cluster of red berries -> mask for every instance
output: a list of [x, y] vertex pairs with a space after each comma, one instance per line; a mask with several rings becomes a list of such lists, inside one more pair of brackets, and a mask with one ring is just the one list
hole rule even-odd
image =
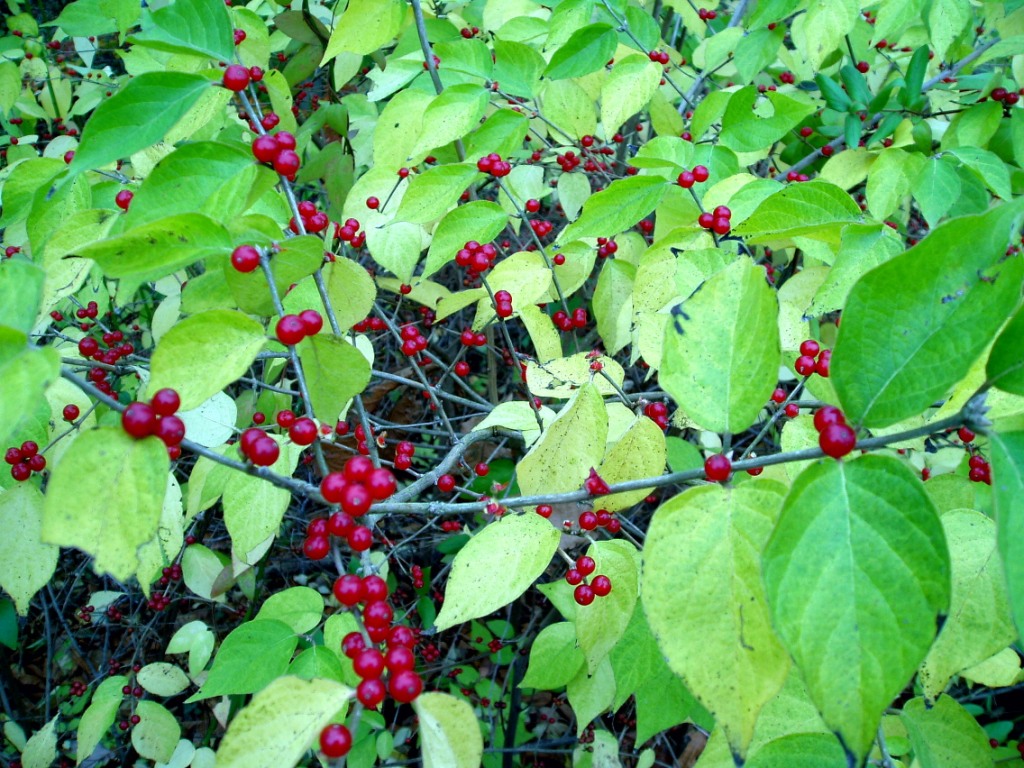
[[178, 562], [170, 566], [162, 568], [161, 576], [158, 583], [162, 586], [166, 586], [172, 582], [182, 581], [183, 573], [182, 567]]
[[552, 321], [557, 328], [563, 332], [569, 332], [586, 327], [589, 319], [587, 311], [585, 307], [579, 307], [574, 309], [571, 315], [563, 310], [558, 310], [552, 314]]
[[598, 246], [597, 257], [603, 259], [615, 254], [618, 249], [618, 245], [614, 240], [605, 238], [598, 238], [597, 241]]
[[[306, 417], [297, 417], [291, 409], [284, 409], [275, 414], [275, 421], [278, 426], [288, 431], [289, 438], [295, 445], [306, 446], [311, 445], [316, 439], [318, 432], [317, 424], [313, 419]], [[257, 419], [254, 414], [254, 422]]]
[[529, 224], [534, 233], [538, 238], [542, 238], [550, 234], [553, 229], [553, 222], [546, 220], [536, 219], [529, 221]]
[[664, 402], [656, 401], [647, 404], [644, 409], [644, 414], [658, 425], [662, 430], [666, 430], [669, 425], [667, 405]]
[[365, 244], [366, 236], [365, 232], [360, 232], [360, 222], [354, 218], [349, 218], [343, 224], [335, 223], [335, 238], [348, 243], [354, 248], [360, 248]]
[[404, 325], [400, 330], [402, 341], [401, 352], [407, 356], [412, 357], [426, 349], [428, 345], [428, 341], [415, 324]]
[[102, 343], [108, 347], [106, 351], [101, 352], [99, 348], [99, 342], [96, 338], [87, 336], [80, 340], [78, 344], [79, 353], [84, 357], [113, 366], [122, 358], [134, 353], [134, 346], [129, 342], [124, 342], [124, 335], [122, 331], [116, 330], [103, 333], [101, 337]]
[[341, 472], [331, 472], [321, 480], [320, 493], [327, 503], [341, 505], [341, 511], [334, 512], [327, 518], [316, 518], [309, 523], [303, 548], [304, 554], [312, 560], [321, 560], [328, 554], [330, 547], [329, 536], [344, 537], [352, 551], [363, 552], [372, 545], [373, 535], [369, 527], [357, 525], [354, 518], [365, 515], [373, 502], [386, 499], [397, 490], [397, 483], [392, 472], [385, 468], [375, 468], [370, 460], [364, 456], [356, 456], [349, 459]]
[[677, 180], [678, 185], [685, 189], [693, 187], [695, 183], [707, 181], [709, 177], [709, 170], [704, 165], [697, 165], [691, 170], [684, 170], [678, 175]]
[[[297, 208], [304, 228], [307, 233], [315, 234], [324, 231], [329, 226], [330, 222], [328, 215], [322, 211], [317, 210], [316, 205], [309, 201], [302, 201], [298, 203]], [[289, 228], [293, 233], [298, 234], [300, 230], [294, 217], [290, 217]], [[358, 222], [352, 219], [356, 224], [355, 229], [358, 229]]]
[[467, 328], [460, 333], [460, 341], [463, 346], [469, 347], [473, 346], [480, 347], [486, 346], [486, 335], [483, 333], [477, 333]]
[[81, 307], [76, 310], [76, 317], [79, 319], [96, 319], [98, 315], [98, 304], [94, 301], [89, 301], [86, 307], [82, 308]]
[[250, 150], [258, 162], [271, 164], [277, 173], [292, 181], [300, 166], [300, 158], [296, 151], [296, 139], [292, 133], [285, 131], [279, 131], [274, 134], [263, 134], [254, 139]]
[[79, 697], [85, 694], [87, 690], [87, 685], [81, 681], [75, 681], [70, 684], [69, 694], [73, 697]]
[[587, 478], [584, 483], [584, 487], [590, 495], [594, 496], [599, 495], [605, 495], [611, 492], [607, 483], [598, 474], [595, 468], [591, 467]]
[[398, 443], [395, 448], [395, 454], [394, 465], [396, 469], [404, 471], [411, 467], [412, 459], [415, 454], [415, 447], [411, 442], [403, 440]]
[[160, 612], [166, 609], [171, 604], [171, 598], [166, 594], [159, 592], [153, 592], [147, 603], [147, 607], [154, 612]]
[[243, 431], [238, 442], [239, 449], [242, 456], [256, 466], [270, 466], [276, 462], [280, 454], [280, 449], [278, 443], [263, 431], [257, 428], [250, 428]]
[[581, 164], [582, 158], [574, 153], [574, 151], [570, 150], [565, 153], [557, 155], [556, 160], [562, 171], [567, 173], [572, 171]]
[[418, 565], [412, 565], [410, 571], [413, 587], [418, 590], [423, 588], [425, 584], [424, 573], [422, 567]]
[[698, 11], [698, 17], [702, 20], [707, 21], [714, 20], [717, 16], [717, 11], [701, 8]]
[[701, 213], [698, 219], [698, 223], [702, 228], [710, 230], [719, 235], [727, 235], [731, 228], [731, 211], [728, 207], [723, 205], [715, 208], [713, 212], [706, 212]]
[[124, 211], [127, 211], [134, 196], [133, 192], [129, 190], [120, 190], [115, 197], [115, 205]]
[[810, 177], [806, 174], [797, 172], [792, 170], [786, 173], [786, 180], [789, 182], [805, 182], [810, 180]]
[[460, 30], [460, 34], [463, 38], [468, 39], [472, 38], [480, 32], [479, 28], [475, 26], [471, 27], [465, 27]]
[[845, 417], [841, 410], [833, 406], [824, 406], [816, 411], [813, 418], [814, 426], [819, 433], [819, 445], [822, 451], [827, 455], [834, 458], [840, 458], [848, 454], [854, 449], [856, 442], [856, 432], [845, 422]]
[[[600, 509], [596, 511], [586, 510], [578, 515], [577, 524], [581, 531], [593, 531], [604, 527], [610, 534], [617, 534], [621, 529], [621, 522], [606, 509]], [[548, 518], [551, 513], [549, 505], [540, 505], [537, 509], [538, 514]], [[566, 520], [566, 526], [571, 526], [570, 522]], [[542, 510], [542, 506], [547, 508]]]
[[290, 314], [282, 316], [276, 323], [275, 332], [277, 338], [283, 345], [294, 346], [307, 337], [315, 335], [323, 328], [323, 318], [317, 310], [307, 309], [296, 315]]
[[816, 341], [809, 339], [802, 342], [799, 348], [800, 354], [794, 364], [794, 369], [800, 376], [809, 376], [816, 373], [824, 378], [829, 378], [831, 350], [821, 350], [820, 345]]
[[176, 414], [180, 406], [180, 397], [174, 389], [164, 388], [156, 392], [148, 403], [137, 401], [130, 403], [122, 414], [121, 422], [124, 430], [133, 438], [140, 439], [153, 435], [161, 439], [167, 447], [168, 454], [172, 460], [177, 459], [181, 453], [180, 444], [185, 436], [185, 424]]
[[987, 460], [980, 454], [972, 454], [968, 460], [969, 472], [968, 477], [973, 482], [982, 482], [991, 486], [991, 466]]
[[45, 457], [38, 453], [39, 445], [33, 441], [24, 441], [20, 447], [9, 447], [5, 454], [5, 460], [11, 467], [11, 476], [18, 482], [27, 480], [33, 472], [42, 472], [46, 467]]
[[606, 575], [598, 575], [588, 580], [588, 578], [596, 568], [596, 562], [590, 556], [583, 556], [577, 559], [575, 566], [567, 571], [565, 578], [570, 585], [575, 586], [574, 595], [575, 602], [582, 606], [590, 605], [596, 597], [603, 597], [609, 594], [612, 588], [611, 580]]
[[511, 171], [511, 164], [502, 160], [500, 156], [496, 153], [491, 153], [477, 160], [477, 167], [479, 171], [490, 174], [495, 177], [503, 177], [508, 175]]
[[91, 605], [86, 605], [77, 611], [75, 615], [79, 622], [89, 626], [92, 622], [92, 616], [95, 611], [95, 606]]
[[1020, 95], [1017, 91], [1009, 91], [1002, 87], [997, 87], [990, 92], [990, 97], [994, 100], [1002, 103], [1008, 107], [1015, 105], [1019, 101]]
[[497, 249], [490, 243], [482, 245], [476, 241], [468, 241], [456, 254], [455, 260], [458, 265], [478, 274], [484, 272], [492, 266], [497, 255]]
[[670, 59], [669, 54], [665, 51], [653, 51], [653, 50], [648, 53], [648, 57], [650, 61], [666, 65], [669, 63]]
[[494, 293], [494, 304], [496, 315], [503, 319], [511, 317], [513, 313], [512, 298], [510, 293], [505, 290], [500, 290]]
[[386, 330], [387, 326], [383, 319], [378, 317], [368, 317], [353, 325], [353, 330], [358, 333], [364, 333], [370, 331], [381, 331]]
[[[441, 64], [441, 60], [436, 54], [431, 56], [434, 64], [435, 69], [439, 68]], [[422, 64], [424, 70], [428, 70], [429, 68], [428, 64], [425, 60]]]

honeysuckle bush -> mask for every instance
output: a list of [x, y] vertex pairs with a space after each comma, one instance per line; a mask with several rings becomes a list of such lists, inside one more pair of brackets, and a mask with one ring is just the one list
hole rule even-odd
[[0, 59], [0, 227], [0, 443], [10, 468], [0, 480], [0, 644], [4, 766], [135, 765], [283, 768], [299, 765], [572, 766], [980, 766], [1017, 760], [1021, 718], [1003, 696], [1020, 684], [1024, 591], [1024, 268], [1020, 253], [1024, 180], [1024, 2], [772, 0], [709, 3], [578, 0], [271, 2], [73, 0], [52, 19], [10, 0]]

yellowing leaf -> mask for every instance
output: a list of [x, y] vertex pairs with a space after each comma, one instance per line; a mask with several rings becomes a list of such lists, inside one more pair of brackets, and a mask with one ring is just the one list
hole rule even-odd
[[52, 472], [45, 497], [43, 513], [42, 540], [48, 543], [79, 548], [95, 558], [94, 567], [97, 573], [108, 573], [122, 581], [134, 574], [138, 566], [138, 548], [155, 536], [166, 492], [168, 465], [166, 446], [155, 436], [136, 441], [119, 427], [102, 427], [79, 435]]
[[324, 679], [305, 681], [289, 675], [275, 680], [254, 696], [251, 702], [232, 721], [218, 749], [216, 764], [218, 768], [283, 768], [296, 765], [309, 748], [319, 733], [338, 713], [352, 695], [352, 690], [339, 683]]
[[428, 106], [423, 116], [424, 130], [411, 152], [412, 162], [417, 162], [419, 158], [435, 147], [441, 147], [461, 138], [478, 125], [488, 104], [488, 92], [480, 85], [466, 83], [448, 87]]
[[445, 693], [429, 692], [421, 695], [414, 701], [413, 707], [419, 719], [419, 728], [424, 768], [479, 768], [483, 753], [483, 741], [475, 713], [468, 702]]
[[210, 310], [189, 317], [174, 325], [161, 339], [152, 357], [149, 391], [154, 392], [168, 386], [178, 391], [183, 411], [195, 408], [245, 373], [266, 341], [265, 332], [261, 324], [240, 312], [231, 310]]
[[626, 119], [639, 112], [646, 106], [657, 89], [661, 74], [660, 67], [643, 55], [635, 54], [616, 62], [602, 86], [601, 93], [601, 119], [606, 135], [610, 135], [616, 132]]
[[608, 427], [608, 417], [604, 402], [597, 388], [592, 384], [585, 384], [571, 399], [518, 465], [517, 471], [520, 487], [525, 494], [556, 493], [580, 489], [590, 470], [599, 466], [603, 457]]
[[459, 551], [452, 564], [442, 609], [435, 621], [436, 629], [442, 630], [468, 620], [484, 616], [510, 603], [522, 595], [547, 567], [558, 546], [560, 532], [546, 519], [532, 512], [506, 516], [486, 526]]
[[33, 484], [21, 483], [0, 494], [0, 530], [6, 533], [0, 537], [0, 585], [13, 599], [20, 614], [27, 616], [30, 600], [49, 580], [55, 570], [60, 548], [43, 542], [41, 537], [43, 506], [43, 496]]
[[341, 53], [348, 52], [362, 55], [372, 53], [389, 41], [399, 32], [406, 12], [406, 5], [400, 0], [351, 0], [343, 14], [338, 18], [319, 66], [323, 66]]
[[[601, 477], [610, 484], [658, 476], [664, 471], [667, 452], [665, 434], [650, 418], [640, 415], [607, 454], [599, 470]], [[641, 501], [652, 489], [646, 488], [609, 495], [600, 499], [600, 506], [611, 511], [625, 509]]]
[[593, 674], [616, 645], [626, 630], [634, 611], [638, 597], [639, 576], [638, 569], [638, 553], [635, 547], [626, 540], [596, 542], [588, 548], [587, 554], [596, 561], [595, 574], [608, 576], [612, 584], [612, 590], [607, 596], [599, 598], [587, 606], [578, 606], [576, 614], [576, 630], [579, 646], [584, 652], [589, 673]]

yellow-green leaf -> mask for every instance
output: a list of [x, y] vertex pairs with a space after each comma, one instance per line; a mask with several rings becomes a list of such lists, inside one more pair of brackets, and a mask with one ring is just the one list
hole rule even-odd
[[33, 484], [21, 483], [0, 494], [0, 531], [8, 532], [0, 538], [0, 585], [13, 599], [18, 612], [23, 615], [27, 615], [31, 599], [49, 580], [55, 570], [60, 548], [43, 542], [41, 537], [43, 506], [43, 496]]
[[601, 119], [606, 135], [614, 134], [628, 118], [644, 109], [657, 89], [661, 75], [661, 69], [644, 55], [634, 54], [616, 62], [601, 88]]
[[[647, 416], [639, 416], [625, 433], [608, 452], [598, 472], [604, 480], [611, 484], [661, 475], [665, 468], [667, 453], [665, 433]], [[600, 506], [611, 511], [625, 509], [641, 501], [652, 489], [646, 488], [609, 495], [600, 499]]]
[[401, 28], [406, 11], [406, 5], [400, 0], [351, 0], [343, 14], [337, 20], [320, 64], [321, 67], [341, 53], [348, 52], [362, 55], [372, 53], [394, 38]]
[[479, 768], [483, 754], [483, 740], [475, 713], [468, 702], [445, 693], [429, 692], [421, 695], [414, 701], [413, 707], [419, 719], [419, 730], [424, 768]]

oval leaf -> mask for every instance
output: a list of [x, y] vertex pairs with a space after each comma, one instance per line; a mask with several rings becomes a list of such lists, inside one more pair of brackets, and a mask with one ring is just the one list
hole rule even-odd
[[424, 768], [477, 768], [481, 763], [483, 752], [483, 740], [476, 716], [471, 705], [466, 701], [444, 693], [432, 692], [420, 695], [413, 703], [413, 708], [419, 719], [419, 728]]
[[614, 181], [605, 189], [587, 198], [579, 219], [565, 228], [557, 240], [563, 244], [585, 237], [612, 237], [632, 227], [657, 207], [668, 186], [663, 178], [655, 176], [634, 176]]
[[0, 494], [0, 530], [7, 533], [0, 538], [0, 587], [12, 597], [19, 614], [27, 615], [31, 598], [48, 583], [56, 568], [60, 548], [43, 542], [41, 537], [44, 497], [35, 486], [28, 483], [21, 483]]

